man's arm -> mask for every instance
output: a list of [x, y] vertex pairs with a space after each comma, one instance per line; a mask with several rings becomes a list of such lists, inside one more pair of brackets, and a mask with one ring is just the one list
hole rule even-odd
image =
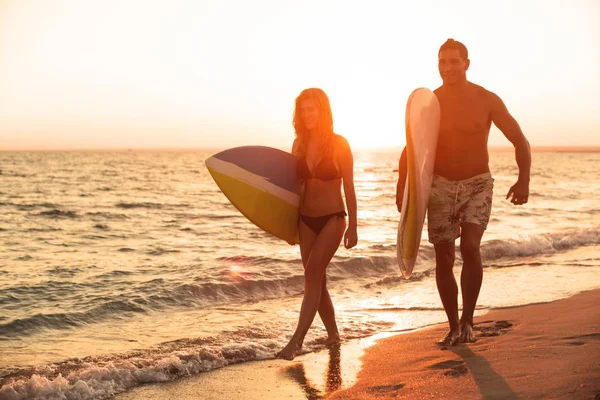
[[398, 211], [400, 213], [402, 208], [403, 196], [405, 187], [407, 175], [407, 161], [406, 146], [402, 152], [399, 162], [398, 170], [399, 174], [396, 191], [396, 203]]
[[531, 154], [530, 145], [517, 122], [508, 111], [503, 101], [495, 94], [490, 92], [491, 110], [491, 116], [494, 123], [511, 143], [515, 148], [515, 156], [519, 171], [517, 183], [510, 188], [506, 198], [511, 198], [511, 202], [516, 205], [524, 204], [528, 202], [531, 161]]

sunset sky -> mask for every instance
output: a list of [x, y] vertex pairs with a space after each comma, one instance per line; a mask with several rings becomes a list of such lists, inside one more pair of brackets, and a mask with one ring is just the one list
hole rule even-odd
[[[408, 95], [416, 87], [436, 88], [441, 82], [437, 69], [437, 50], [448, 37], [462, 41], [469, 48], [471, 63], [468, 78], [501, 96], [533, 145], [600, 145], [600, 72], [600, 0], [473, 0], [437, 1], [269, 0], [0, 0], [0, 150], [18, 149], [200, 147], [221, 148], [254, 144], [289, 148], [294, 137], [291, 122], [295, 96], [306, 87], [320, 87], [330, 95], [336, 132], [346, 136], [354, 148], [404, 146], [404, 111]], [[500, 132], [492, 130], [490, 145], [510, 145]]]

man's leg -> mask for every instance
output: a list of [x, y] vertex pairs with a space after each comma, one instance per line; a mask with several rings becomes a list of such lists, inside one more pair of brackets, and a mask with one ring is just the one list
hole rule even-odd
[[456, 192], [455, 183], [435, 175], [430, 195], [427, 212], [429, 241], [434, 245], [436, 261], [436, 280], [437, 288], [449, 322], [450, 329], [446, 336], [437, 343], [448, 346], [456, 343], [460, 333], [458, 314], [458, 287], [453, 272], [455, 257], [455, 241], [460, 235], [459, 219], [455, 212]]
[[473, 334], [473, 316], [482, 283], [483, 271], [480, 250], [481, 240], [490, 218], [492, 205], [494, 180], [489, 173], [474, 178], [465, 183], [465, 195], [466, 202], [462, 208], [463, 213], [461, 217], [461, 235], [460, 248], [463, 260], [463, 266], [461, 276], [461, 287], [463, 302], [463, 310], [460, 322], [461, 328], [460, 342], [474, 342], [475, 338]]
[[485, 229], [481, 226], [471, 223], [462, 223], [461, 229], [460, 249], [463, 261], [463, 266], [461, 274], [461, 287], [463, 303], [463, 310], [460, 322], [460, 327], [461, 331], [460, 338], [460, 342], [474, 342], [475, 338], [473, 334], [473, 316], [482, 282], [483, 272], [480, 250], [481, 239]]
[[438, 342], [441, 345], [451, 346], [455, 344], [459, 337], [460, 333], [460, 329], [458, 315], [458, 301], [457, 303], [458, 289], [457, 284], [453, 272], [453, 267], [455, 259], [455, 241], [434, 244], [436, 259], [436, 280], [437, 288], [449, 322], [450, 329], [446, 336]]

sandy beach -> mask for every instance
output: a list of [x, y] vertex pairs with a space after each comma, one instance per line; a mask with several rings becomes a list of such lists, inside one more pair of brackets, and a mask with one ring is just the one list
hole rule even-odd
[[432, 398], [502, 399], [535, 398], [592, 399], [600, 394], [600, 316], [597, 307], [600, 302], [600, 290], [595, 290], [550, 303], [493, 311], [475, 320], [479, 338], [476, 343], [441, 349], [433, 343], [445, 334], [446, 326], [439, 326], [414, 333], [392, 337], [378, 342], [376, 346], [369, 348], [363, 358], [363, 366], [356, 385], [350, 389], [334, 394], [333, 399], [374, 398], [415, 399]]
[[295, 361], [267, 360], [237, 365], [169, 383], [144, 386], [118, 396], [119, 400], [148, 399], [229, 399], [233, 398], [256, 399], [264, 398], [279, 399], [422, 399], [426, 398], [471, 399], [600, 399], [600, 314], [597, 309], [600, 299], [600, 290], [594, 290], [549, 303], [495, 310], [475, 319], [478, 342], [447, 348], [440, 348], [434, 343], [445, 334], [446, 328], [444, 324], [406, 333], [353, 341], [340, 347], [297, 357]]

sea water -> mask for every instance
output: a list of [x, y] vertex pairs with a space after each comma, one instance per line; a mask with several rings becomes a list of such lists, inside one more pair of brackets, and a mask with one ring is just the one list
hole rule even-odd
[[[269, 358], [287, 343], [297, 323], [304, 281], [298, 246], [291, 246], [257, 229], [230, 204], [207, 172], [203, 162], [216, 151], [125, 151], [121, 152], [0, 152], [0, 399], [51, 398], [102, 399], [147, 382], [161, 382], [246, 361]], [[600, 286], [600, 152], [534, 152], [529, 204], [514, 207], [505, 197], [518, 172], [513, 151], [490, 154], [490, 165], [495, 181], [492, 218], [482, 241], [484, 279], [476, 314], [494, 308], [550, 301]], [[383, 332], [417, 328], [446, 321], [435, 285], [434, 253], [425, 231], [415, 271], [409, 280], [402, 279], [397, 265], [395, 246], [399, 216], [394, 202], [399, 152], [356, 151], [354, 172], [358, 207], [358, 245], [349, 251], [341, 246], [326, 272], [343, 341]], [[304, 351], [322, 350], [326, 333], [318, 316], [306, 339]], [[455, 272], [458, 278], [462, 262], [458, 251]]]

